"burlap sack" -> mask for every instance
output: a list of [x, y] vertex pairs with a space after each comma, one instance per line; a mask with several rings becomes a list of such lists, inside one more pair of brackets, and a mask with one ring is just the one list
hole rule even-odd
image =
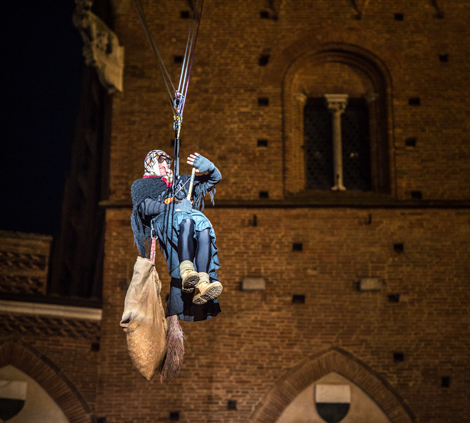
[[134, 267], [134, 273], [125, 298], [124, 310], [120, 324], [127, 336], [127, 346], [132, 362], [142, 376], [148, 380], [151, 380], [156, 370], [161, 368], [166, 354], [166, 341], [167, 325], [160, 295], [161, 289], [161, 283], [153, 262], [147, 258], [138, 257]]

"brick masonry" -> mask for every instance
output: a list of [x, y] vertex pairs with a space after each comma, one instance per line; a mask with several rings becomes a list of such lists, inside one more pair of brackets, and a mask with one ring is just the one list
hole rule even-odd
[[[60, 407], [70, 422], [79, 423], [92, 421], [96, 398], [96, 381], [100, 335], [100, 324], [97, 322], [48, 316], [24, 315], [1, 310], [0, 315], [2, 322], [0, 330], [0, 368], [6, 365], [13, 365], [39, 383]], [[29, 301], [45, 299], [47, 291], [47, 280], [49, 260], [52, 237], [42, 235], [0, 231], [0, 266], [1, 294], [15, 294], [15, 300]]]
[[0, 367], [7, 365], [13, 365], [34, 379], [52, 398], [62, 410], [71, 423], [84, 423], [92, 421], [93, 417], [92, 409], [96, 393], [96, 374], [97, 354], [91, 355], [87, 345], [79, 344], [75, 340], [56, 337], [46, 337], [42, 339], [37, 336], [11, 336], [0, 340]]
[[[458, 421], [469, 414], [468, 344], [462, 334], [468, 334], [469, 211], [465, 204], [452, 209], [447, 201], [469, 200], [470, 190], [465, 182], [470, 177], [468, 125], [469, 87], [466, 79], [470, 66], [466, 53], [469, 10], [460, 2], [444, 5], [444, 19], [438, 19], [433, 4], [379, 1], [368, 2], [359, 21], [350, 2], [272, 1], [279, 19], [260, 19], [260, 10], [273, 14], [266, 3], [216, 1], [205, 5], [183, 126], [181, 158], [194, 150], [211, 158], [223, 172], [215, 208], [208, 207], [207, 214], [216, 229], [221, 262], [220, 276], [225, 288], [221, 298], [222, 314], [209, 322], [183, 325], [188, 345], [181, 379], [167, 388], [155, 381], [148, 384], [137, 375], [126, 356], [123, 334], [117, 324], [136, 253], [129, 225], [130, 208], [107, 210], [107, 245], [104, 275], [104, 330], [97, 413], [112, 422], [168, 421], [170, 411], [179, 412], [181, 422], [274, 422], [277, 410], [287, 405], [281, 386], [297, 386], [295, 380], [282, 378], [311, 356], [313, 365], [326, 366], [331, 348], [339, 349], [362, 365], [347, 375], [381, 405], [392, 421]], [[442, 208], [430, 206], [366, 208], [374, 193], [355, 201], [355, 207], [307, 207], [307, 203], [321, 197], [332, 203], [331, 193], [312, 193], [301, 207], [284, 208], [288, 181], [285, 171], [291, 167], [286, 119], [292, 114], [285, 87], [297, 78], [291, 69], [328, 48], [360, 54], [383, 74], [386, 116], [382, 123], [387, 135], [390, 184], [389, 204], [409, 201], [412, 191], [421, 191], [423, 200], [439, 201]], [[134, 10], [116, 17], [115, 30], [126, 50], [125, 91], [114, 98], [110, 170], [111, 202], [128, 202], [131, 182], [142, 175], [142, 160], [149, 149], [160, 148], [171, 151], [171, 115], [156, 65]], [[180, 18], [180, 10], [187, 10], [186, 2], [148, 2], [143, 2], [151, 30], [171, 75], [177, 80], [178, 66], [172, 63], [173, 55], [181, 54], [189, 21]], [[357, 281], [365, 277], [377, 277], [384, 281], [382, 292], [358, 292]], [[265, 292], [240, 292], [243, 277], [263, 277], [266, 281]], [[309, 82], [325, 81], [332, 67], [314, 67]], [[122, 401], [114, 392], [124, 386], [134, 394], [132, 403]], [[269, 191], [270, 208], [256, 207], [259, 191]], [[159, 257], [158, 267], [166, 295], [168, 287], [165, 262]], [[363, 374], [376, 377], [382, 384], [373, 389]], [[271, 54], [267, 66], [258, 66], [261, 54]], [[305, 295], [305, 304], [292, 303], [292, 295]], [[453, 383], [447, 388], [440, 387], [443, 376], [450, 376]], [[269, 97], [269, 107], [258, 107], [258, 97]], [[416, 147], [406, 147], [405, 138], [417, 137]], [[227, 410], [227, 401], [237, 400], [237, 410]], [[257, 139], [268, 139], [268, 148], [257, 147]], [[411, 97], [420, 97], [420, 106], [408, 105]], [[403, 362], [394, 361], [394, 353], [403, 353]], [[240, 200], [251, 200], [251, 208], [242, 207]], [[302, 251], [293, 251], [293, 243], [302, 243]], [[340, 362], [327, 368], [342, 371]], [[448, 62], [439, 61], [439, 55], [448, 54]], [[395, 13], [403, 13], [403, 21], [395, 20]], [[317, 377], [307, 371], [309, 384]], [[403, 253], [393, 247], [403, 243]], [[189, 171], [182, 159], [182, 172]], [[251, 226], [256, 214], [257, 226]]]
[[[223, 313], [211, 321], [200, 323], [183, 323], [187, 343], [185, 361], [181, 377], [175, 384], [165, 389], [156, 381], [148, 383], [138, 376], [126, 356], [125, 339], [118, 325], [130, 270], [135, 253], [127, 220], [128, 210], [108, 211], [108, 231], [110, 235], [106, 274], [102, 346], [105, 359], [100, 367], [104, 386], [98, 400], [103, 414], [115, 422], [133, 418], [149, 422], [167, 418], [170, 411], [179, 411], [183, 421], [215, 422], [220, 421], [247, 422], [255, 409], [264, 406], [266, 393], [280, 384], [279, 378], [312, 354], [319, 354], [330, 348], [342, 348], [379, 378], [411, 411], [408, 417], [433, 421], [456, 419], [466, 411], [466, 396], [468, 392], [468, 350], [461, 334], [468, 332], [468, 285], [466, 276], [469, 272], [469, 212], [457, 210], [257, 209], [216, 209], [206, 211], [217, 232], [222, 266], [219, 273], [225, 289], [221, 299]], [[129, 404], [119, 402], [109, 391], [122, 386], [124, 373], [126, 385], [139, 392], [137, 404], [154, 404], [128, 410]], [[377, 277], [385, 281], [382, 292], [358, 292], [356, 284], [363, 277]], [[241, 292], [240, 287], [243, 277], [264, 277], [267, 285], [265, 292]], [[158, 266], [164, 289], [169, 286], [164, 263], [159, 257]], [[305, 295], [305, 304], [292, 304], [292, 295]], [[441, 388], [442, 376], [451, 376], [452, 387]], [[227, 410], [227, 400], [237, 400], [237, 411]], [[351, 380], [361, 386], [359, 373], [351, 372]], [[404, 362], [394, 362], [394, 353], [404, 353]], [[292, 243], [302, 243], [302, 251], [292, 251]], [[250, 226], [253, 214], [257, 215], [258, 227]], [[403, 244], [403, 252], [394, 251], [394, 244]], [[460, 406], [456, 409], [446, 407], [449, 401]], [[400, 301], [390, 301], [389, 297], [397, 294]]]
[[[356, 2], [363, 10], [360, 20], [351, 2], [308, 1], [228, 2], [206, 0], [183, 125], [181, 158], [196, 150], [214, 161], [225, 177], [217, 188], [216, 207], [205, 210], [216, 229], [221, 265], [219, 274], [225, 289], [221, 297], [222, 314], [207, 322], [182, 323], [186, 338], [186, 355], [180, 379], [168, 386], [146, 381], [134, 370], [126, 349], [125, 336], [119, 325], [125, 295], [137, 253], [129, 223], [130, 207], [107, 208], [100, 352], [92, 351], [93, 338], [52, 334], [2, 332], [2, 362], [27, 366], [15, 357], [32, 350], [45, 370], [66, 378], [64, 392], [74, 392], [74, 400], [63, 405], [79, 421], [107, 418], [106, 423], [167, 422], [175, 411], [183, 422], [272, 422], [301, 390], [330, 371], [339, 372], [363, 389], [394, 422], [462, 422], [470, 415], [469, 343], [470, 212], [468, 208], [470, 165], [468, 58], [470, 10], [465, 2], [388, 1]], [[295, 79], [292, 66], [333, 47], [367, 57], [383, 75], [386, 115], [381, 129], [386, 131], [391, 193], [385, 196], [372, 193], [343, 199], [340, 207], [330, 206], [338, 199], [329, 193], [311, 193], [305, 198], [286, 197], [289, 140], [284, 119], [294, 113], [285, 97], [286, 75]], [[171, 152], [172, 118], [157, 67], [131, 3], [126, 13], [116, 16], [114, 29], [125, 49], [124, 93], [114, 95], [110, 155], [109, 204], [128, 204], [131, 182], [142, 175], [142, 161], [149, 149], [160, 148]], [[189, 21], [180, 17], [180, 11], [189, 10], [187, 1], [144, 1], [148, 23], [174, 81], [180, 69], [171, 60], [183, 52]], [[358, 292], [357, 281], [369, 277], [381, 278], [383, 285], [381, 292]], [[246, 292], [239, 290], [244, 277], [265, 278], [266, 291]], [[157, 254], [157, 265], [163, 284], [163, 298], [168, 294], [168, 278], [163, 257]], [[423, 200], [410, 203], [411, 191], [421, 191]], [[258, 202], [259, 191], [269, 191], [269, 202]], [[258, 66], [261, 54], [271, 55], [267, 66]], [[269, 97], [269, 107], [258, 107], [258, 97]], [[405, 138], [417, 138], [416, 147], [405, 146]], [[47, 384], [40, 371], [31, 372], [40, 383]], [[305, 303], [292, 303], [293, 295], [305, 296]], [[257, 147], [257, 139], [268, 139], [268, 148]], [[409, 105], [409, 99], [419, 97], [421, 106]], [[236, 411], [227, 409], [228, 401], [237, 401]], [[276, 19], [262, 19], [259, 12], [264, 11]], [[326, 76], [321, 66], [313, 79]], [[442, 386], [442, 378], [450, 377], [449, 387]], [[437, 19], [436, 3], [445, 16]], [[293, 244], [302, 244], [302, 251], [294, 251]], [[395, 20], [395, 13], [403, 13], [403, 20]], [[439, 60], [439, 55], [449, 55], [446, 62]], [[190, 170], [182, 161], [182, 172]]]
[[18, 233], [9, 231], [0, 231], [0, 292], [31, 295], [45, 295], [47, 287], [47, 281], [50, 247], [52, 241], [52, 237], [43, 235]]

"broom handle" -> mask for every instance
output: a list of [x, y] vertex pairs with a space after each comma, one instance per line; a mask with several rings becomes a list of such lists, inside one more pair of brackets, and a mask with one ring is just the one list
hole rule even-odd
[[193, 187], [196, 170], [193, 166], [191, 176], [189, 189], [187, 197], [188, 200], [191, 200], [192, 191]]
[[154, 237], [152, 238], [151, 247], [150, 260], [154, 263], [155, 263], [156, 247], [156, 237]]
[[154, 263], [155, 263], [156, 243], [156, 235], [153, 219], [151, 222], [151, 241], [150, 260]]

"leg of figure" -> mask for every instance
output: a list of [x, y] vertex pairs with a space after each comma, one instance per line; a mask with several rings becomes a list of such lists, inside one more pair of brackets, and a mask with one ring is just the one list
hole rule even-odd
[[194, 257], [194, 221], [191, 219], [184, 219], [181, 223], [179, 228], [178, 243], [178, 256], [180, 263], [180, 274], [182, 281], [182, 291], [188, 293], [193, 292], [195, 286], [199, 281], [199, 275], [194, 269], [193, 263]]
[[196, 253], [196, 268], [198, 272], [203, 272], [208, 273], [209, 269], [210, 261], [210, 253], [211, 245], [210, 232], [209, 228], [204, 230], [196, 233], [197, 246]]
[[178, 257], [180, 262], [186, 261], [188, 260], [192, 262], [194, 259], [195, 252], [194, 251], [194, 221], [191, 219], [184, 219], [181, 223], [179, 228], [178, 243]]
[[217, 281], [210, 283], [209, 274], [208, 275], [211, 257], [211, 245], [210, 230], [206, 229], [196, 233], [197, 244], [196, 257], [196, 266], [199, 273], [199, 278], [200, 280], [196, 287], [199, 291], [193, 298], [193, 303], [198, 304], [203, 304], [218, 297], [221, 293], [223, 289], [222, 284]]

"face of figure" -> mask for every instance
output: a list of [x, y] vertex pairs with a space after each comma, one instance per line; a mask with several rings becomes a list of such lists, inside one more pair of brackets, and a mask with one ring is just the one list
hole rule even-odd
[[154, 176], [167, 177], [170, 181], [172, 178], [172, 174], [171, 167], [172, 159], [164, 151], [160, 150], [151, 150], [147, 155], [144, 161], [144, 170], [145, 168], [144, 176]]
[[161, 176], [166, 176], [167, 174], [167, 172], [170, 166], [168, 162], [165, 160], [163, 160], [161, 164], [159, 160], [158, 167], [159, 165], [159, 171]]

